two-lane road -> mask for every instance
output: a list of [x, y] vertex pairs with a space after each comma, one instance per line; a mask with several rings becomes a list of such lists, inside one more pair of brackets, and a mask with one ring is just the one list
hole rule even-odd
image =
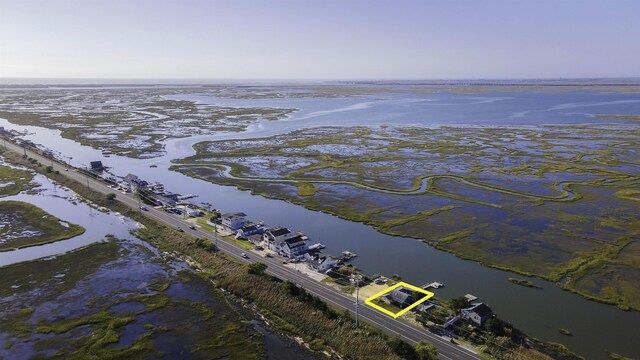
[[[416, 343], [423, 340], [436, 346], [442, 359], [482, 359], [481, 357], [464, 348], [453, 344], [446, 340], [423, 329], [407, 323], [400, 319], [394, 319], [359, 302], [359, 320], [364, 321], [388, 333], [399, 336], [410, 343]], [[221, 251], [248, 262], [260, 261], [268, 265], [267, 273], [280, 279], [292, 281], [336, 308], [355, 312], [355, 298], [344, 294], [334, 288], [314, 280], [295, 270], [285, 266], [276, 258], [259, 257], [252, 253], [252, 257], [248, 260], [241, 257], [242, 253], [248, 251], [221, 239], [218, 244]], [[51, 159], [27, 149], [28, 156], [34, 158], [46, 166], [51, 165], [63, 175], [82, 184], [87, 184], [91, 189], [104, 193], [115, 193], [113, 189], [101, 182], [79, 172], [65, 165], [54, 161], [52, 165]], [[214, 235], [200, 230], [189, 229], [190, 224], [176, 216], [150, 207], [144, 214], [175, 228], [181, 227], [189, 236], [207, 238], [214, 241]], [[138, 199], [132, 194], [126, 194], [116, 193], [116, 199], [135, 209], [139, 209]], [[24, 153], [24, 148], [8, 141], [6, 145], [9, 150], [22, 154]]]

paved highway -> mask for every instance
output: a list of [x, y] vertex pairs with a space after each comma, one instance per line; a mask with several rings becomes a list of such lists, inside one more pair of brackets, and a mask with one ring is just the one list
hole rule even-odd
[[[221, 239], [218, 244], [220, 250], [249, 263], [259, 261], [268, 265], [267, 273], [280, 279], [292, 281], [311, 293], [319, 297], [337, 309], [348, 310], [355, 314], [355, 298], [344, 294], [334, 288], [314, 280], [295, 270], [285, 266], [276, 258], [268, 258], [254, 255], [249, 259], [244, 259], [239, 255], [248, 251]], [[464, 348], [453, 344], [446, 340], [423, 329], [407, 323], [400, 319], [394, 319], [360, 302], [359, 307], [359, 319], [379, 328], [388, 333], [399, 336], [410, 343], [414, 344], [421, 340], [423, 340], [436, 346], [440, 353], [439, 358], [446, 359], [483, 359], [481, 357]], [[82, 184], [87, 184], [93, 190], [105, 193], [115, 193], [118, 200], [135, 209], [139, 207], [138, 199], [132, 194], [117, 193], [105, 184], [74, 170], [61, 163], [53, 162], [53, 168], [62, 174]], [[176, 216], [150, 207], [144, 214], [171, 226], [182, 228], [186, 234], [196, 237], [203, 237], [214, 241], [214, 235], [200, 230], [189, 229], [190, 224]], [[27, 149], [27, 155], [47, 166], [52, 164], [51, 159]], [[24, 155], [24, 148], [6, 140], [7, 149]]]

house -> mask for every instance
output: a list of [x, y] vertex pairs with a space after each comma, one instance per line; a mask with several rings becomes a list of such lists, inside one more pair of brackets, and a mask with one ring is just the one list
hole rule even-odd
[[91, 161], [90, 163], [90, 167], [92, 171], [95, 171], [100, 172], [104, 170], [104, 167], [101, 161]]
[[486, 321], [493, 317], [493, 312], [488, 306], [483, 303], [473, 303], [471, 307], [462, 310], [462, 316], [474, 322], [478, 326], [480, 326]]
[[254, 224], [245, 224], [245, 226], [237, 231], [236, 235], [236, 239], [242, 238], [243, 239], [248, 239], [250, 235], [262, 234], [265, 230], [262, 226]]
[[414, 291], [401, 287], [396, 289], [395, 289], [390, 292], [382, 297], [382, 300], [390, 304], [398, 307], [402, 309], [412, 304], [413, 302], [412, 296]]
[[415, 309], [416, 311], [421, 312], [428, 312], [430, 309], [435, 308], [435, 304], [431, 303], [420, 303]]
[[276, 227], [268, 230], [264, 232], [263, 237], [263, 242], [265, 246], [274, 251], [278, 251], [277, 246], [279, 244], [283, 241], [294, 236], [294, 234], [287, 228], [280, 227]]
[[264, 245], [263, 240], [263, 235], [261, 234], [256, 234], [247, 236], [248, 241], [256, 246], [260, 246], [261, 247]]
[[284, 240], [280, 244], [276, 245], [281, 253], [289, 258], [296, 259], [303, 256], [308, 250], [307, 242], [305, 241], [309, 238], [301, 234], [295, 236]]
[[141, 179], [137, 176], [132, 174], [127, 174], [123, 179], [126, 184], [134, 191], [135, 191], [140, 188], [145, 188], [149, 185], [147, 181]]
[[315, 271], [319, 272], [323, 272], [327, 271], [332, 268], [337, 266], [338, 264], [336, 260], [332, 258], [322, 254], [318, 252], [313, 257], [308, 263]]
[[220, 223], [224, 229], [226, 231], [230, 233], [235, 233], [244, 227], [247, 221], [245, 213], [241, 212], [234, 213], [226, 213], [222, 215]]
[[177, 206], [178, 210], [179, 209], [188, 216], [191, 217], [199, 217], [203, 215], [203, 212], [200, 210], [196, 208], [193, 208], [189, 206], [184, 205], [182, 206]]
[[178, 201], [178, 195], [176, 194], [165, 194], [157, 196], [157, 200], [159, 200], [162, 204], [166, 206], [169, 205], [175, 205]]

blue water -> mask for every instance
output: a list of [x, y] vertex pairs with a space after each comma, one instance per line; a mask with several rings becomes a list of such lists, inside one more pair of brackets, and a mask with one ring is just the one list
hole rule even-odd
[[[245, 211], [253, 220], [262, 220], [271, 225], [285, 225], [294, 230], [303, 230], [314, 239], [327, 245], [327, 251], [334, 254], [347, 250], [359, 253], [353, 264], [368, 273], [399, 274], [407, 281], [420, 284], [436, 280], [446, 284], [436, 295], [449, 297], [472, 293], [491, 306], [499, 315], [537, 338], [563, 343], [591, 359], [606, 358], [605, 349], [640, 358], [640, 339], [634, 330], [640, 322], [640, 312], [623, 312], [612, 306], [589, 301], [560, 289], [554, 284], [540, 280], [532, 281], [542, 286], [542, 290], [519, 287], [506, 281], [514, 274], [485, 267], [473, 262], [461, 260], [450, 254], [433, 249], [416, 240], [384, 235], [365, 225], [343, 220], [330, 215], [314, 212], [283, 201], [266, 199], [232, 187], [215, 185], [168, 170], [172, 159], [179, 159], [193, 154], [192, 144], [200, 141], [271, 136], [309, 127], [335, 125], [339, 126], [397, 124], [429, 126], [449, 125], [458, 126], [504, 126], [533, 127], [544, 124], [610, 123], [614, 126], [640, 126], [638, 122], [593, 118], [592, 114], [640, 114], [640, 94], [583, 92], [507, 92], [472, 94], [430, 93], [390, 93], [338, 98], [238, 99], [193, 95], [168, 95], [166, 98], [237, 107], [278, 107], [299, 109], [284, 120], [260, 122], [242, 133], [215, 134], [166, 141], [167, 155], [160, 158], [142, 160], [113, 156], [104, 159], [99, 151], [59, 137], [59, 131], [33, 127], [19, 127], [0, 119], [1, 127], [31, 130], [30, 140], [43, 144], [69, 158], [74, 165], [85, 166], [89, 161], [101, 159], [119, 175], [133, 173], [152, 181], [161, 181], [169, 191], [200, 194], [198, 201], [207, 202], [224, 211]], [[557, 332], [558, 327], [570, 329], [575, 335], [567, 338]]]

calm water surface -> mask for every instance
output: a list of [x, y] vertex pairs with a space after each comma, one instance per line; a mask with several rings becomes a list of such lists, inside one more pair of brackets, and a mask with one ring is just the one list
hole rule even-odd
[[[141, 160], [115, 156], [103, 159], [101, 152], [60, 137], [60, 131], [28, 126], [15, 126], [0, 118], [0, 126], [29, 131], [27, 138], [60, 153], [76, 166], [86, 166], [89, 161], [102, 159], [118, 176], [133, 173], [145, 179], [164, 183], [167, 190], [180, 193], [195, 193], [201, 195], [195, 200], [212, 204], [223, 211], [245, 211], [253, 220], [262, 220], [271, 225], [283, 225], [295, 230], [303, 230], [314, 240], [327, 245], [327, 252], [334, 254], [349, 250], [358, 254], [353, 264], [366, 272], [388, 275], [399, 274], [407, 281], [419, 285], [436, 280], [446, 285], [435, 293], [442, 297], [452, 297], [472, 293], [490, 305], [499, 316], [537, 338], [560, 342], [591, 359], [607, 358], [605, 350], [618, 352], [627, 356], [640, 357], [640, 336], [636, 330], [640, 321], [640, 312], [623, 312], [612, 306], [589, 301], [558, 288], [554, 283], [533, 279], [543, 290], [517, 286], [506, 280], [515, 274], [485, 267], [473, 262], [461, 260], [450, 254], [436, 250], [416, 240], [380, 234], [369, 226], [340, 219], [330, 215], [311, 211], [284, 201], [268, 199], [232, 187], [216, 185], [167, 170], [173, 160], [194, 154], [192, 145], [198, 141], [270, 136], [308, 127], [334, 125], [338, 126], [396, 124], [435, 126], [446, 124], [479, 126], [496, 125], [534, 126], [544, 124], [614, 123], [634, 126], [628, 121], [611, 121], [590, 117], [594, 114], [640, 114], [640, 94], [603, 94], [588, 92], [561, 92], [557, 93], [490, 93], [463, 95], [445, 93], [431, 94], [380, 94], [346, 98], [260, 99], [239, 99], [217, 98], [194, 95], [166, 96], [172, 99], [189, 100], [218, 105], [245, 107], [264, 106], [300, 109], [283, 121], [261, 121], [243, 133], [231, 133], [166, 140], [167, 155], [159, 158]], [[569, 329], [575, 336], [569, 338], [558, 333], [560, 327]]]

